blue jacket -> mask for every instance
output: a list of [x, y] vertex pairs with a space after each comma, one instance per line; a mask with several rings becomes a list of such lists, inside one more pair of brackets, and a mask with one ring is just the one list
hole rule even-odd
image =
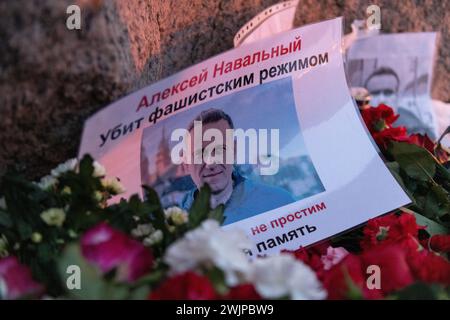
[[[276, 208], [282, 206], [286, 205], [295, 201], [291, 194], [282, 188], [271, 186], [250, 180], [238, 175], [233, 175], [234, 187], [230, 198], [225, 205], [224, 215], [225, 219], [223, 225], [230, 224]], [[193, 189], [186, 194], [182, 201], [181, 206], [184, 210], [189, 210], [194, 200], [194, 198], [197, 192], [197, 189]]]

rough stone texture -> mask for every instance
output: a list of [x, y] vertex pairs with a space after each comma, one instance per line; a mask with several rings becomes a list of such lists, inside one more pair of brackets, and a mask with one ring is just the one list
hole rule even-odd
[[332, 18], [338, 16], [343, 16], [345, 21], [345, 33], [351, 32], [351, 23], [356, 19], [366, 19], [367, 15], [366, 10], [369, 5], [375, 4], [379, 6], [381, 10], [381, 32], [386, 33], [409, 32], [423, 32], [436, 31], [440, 32], [440, 37], [437, 57], [435, 65], [432, 89], [432, 97], [449, 103], [450, 99], [450, 0], [404, 0], [400, 1], [384, 0], [301, 0], [296, 12], [295, 23], [297, 26]]
[[[0, 137], [0, 177], [5, 171], [7, 166], [14, 164], [20, 168], [31, 178], [35, 179], [45, 174], [54, 166], [68, 158], [76, 156], [84, 120], [102, 107], [124, 95], [191, 65], [231, 48], [234, 35], [246, 21], [278, 0], [174, 0], [170, 1], [142, 0], [78, 0], [82, 8], [82, 31], [71, 31], [66, 28], [66, 7], [77, 0], [0, 0], [0, 123], [2, 130]], [[450, 101], [450, 94], [448, 90], [450, 61], [450, 18], [449, 1], [374, 1], [369, 3], [382, 3], [382, 20], [384, 31], [403, 31], [440, 30], [443, 34], [433, 93], [438, 98]], [[356, 17], [363, 18], [368, 1], [301, 0], [296, 19], [297, 25], [342, 15], [350, 22]]]

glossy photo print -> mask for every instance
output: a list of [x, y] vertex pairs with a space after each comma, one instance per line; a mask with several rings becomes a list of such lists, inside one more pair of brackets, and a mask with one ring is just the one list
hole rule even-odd
[[[142, 184], [154, 188], [160, 196], [163, 207], [178, 206], [186, 210], [190, 208], [199, 188], [204, 184], [208, 184], [212, 191], [212, 206], [221, 204], [225, 206], [225, 225], [286, 205], [324, 191], [323, 185], [308, 154], [303, 138], [292, 92], [292, 81], [289, 77], [256, 87], [203, 104], [168, 119], [144, 130], [142, 137], [141, 156], [141, 174]], [[175, 129], [184, 128], [193, 135], [195, 120], [202, 123], [202, 135], [210, 128], [221, 130], [224, 134], [228, 130], [234, 130], [233, 141], [225, 146], [224, 155], [228, 148], [235, 148], [233, 162], [219, 161], [224, 163], [206, 163], [207, 159], [194, 163], [183, 160], [177, 165], [171, 155], [179, 143], [190, 143], [185, 139], [171, 139]], [[215, 142], [204, 141], [201, 146], [203, 150]], [[199, 151], [186, 147], [194, 153]]]

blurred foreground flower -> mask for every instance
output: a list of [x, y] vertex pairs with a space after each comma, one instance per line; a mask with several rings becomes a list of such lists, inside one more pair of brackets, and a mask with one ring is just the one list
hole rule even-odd
[[289, 254], [282, 254], [256, 259], [253, 263], [253, 268], [252, 281], [258, 293], [264, 298], [270, 299], [287, 297], [296, 300], [325, 299], [327, 295], [313, 270], [309, 267]]
[[32, 298], [39, 297], [44, 291], [44, 287], [33, 280], [30, 270], [24, 265], [20, 264], [16, 257], [11, 256], [1, 259], [0, 260], [0, 299], [9, 299]]
[[55, 168], [52, 170], [51, 171], [51, 175], [56, 178], [69, 171], [75, 171], [77, 167], [78, 163], [77, 159], [73, 158], [74, 159], [70, 159], [65, 162], [60, 164]]
[[163, 260], [170, 266], [172, 275], [192, 270], [198, 270], [202, 268], [207, 268], [211, 266], [216, 266], [224, 272], [226, 281], [228, 285], [236, 285], [242, 280], [247, 279], [250, 271], [250, 264], [243, 250], [251, 247], [251, 244], [243, 232], [235, 230], [225, 230], [220, 227], [217, 221], [213, 220], [205, 220], [199, 228], [189, 232], [182, 238], [169, 247]]
[[173, 206], [164, 210], [165, 215], [167, 220], [174, 225], [177, 226], [187, 223], [188, 219], [188, 213], [180, 208], [175, 206]]
[[63, 209], [59, 208], [51, 208], [41, 213], [41, 217], [42, 219], [47, 225], [61, 227], [65, 221], [66, 215]]
[[151, 271], [154, 261], [152, 251], [144, 246], [139, 242], [112, 228], [107, 223], [102, 223], [89, 230], [81, 237], [81, 248], [83, 256], [90, 262], [98, 266], [104, 274], [114, 269], [117, 269], [116, 280], [121, 281], [132, 282]]
[[364, 121], [368, 129], [375, 141], [380, 147], [385, 149], [389, 141], [393, 140], [398, 141], [405, 141], [408, 139], [407, 132], [405, 127], [394, 127], [393, 123], [398, 119], [399, 115], [395, 115], [393, 109], [381, 103], [378, 107], [371, 107], [360, 111]]
[[218, 299], [211, 281], [206, 277], [189, 271], [173, 276], [164, 282], [149, 295], [149, 299], [158, 300], [205, 300]]
[[104, 177], [106, 175], [106, 171], [105, 167], [98, 162], [96, 161], [94, 161], [93, 164], [94, 171], [93, 172], [93, 176], [96, 177]]
[[102, 185], [106, 190], [107, 191], [115, 195], [120, 194], [125, 192], [126, 190], [122, 184], [121, 184], [119, 179], [117, 178], [105, 178], [101, 180]]

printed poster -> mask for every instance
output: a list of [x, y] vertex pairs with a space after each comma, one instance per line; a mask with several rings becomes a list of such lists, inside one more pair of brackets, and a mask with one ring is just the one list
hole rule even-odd
[[248, 251], [251, 256], [263, 255], [309, 245], [361, 224], [370, 219], [410, 203], [408, 197], [386, 167], [368, 135], [350, 95], [345, 75], [341, 46], [342, 32], [342, 17], [289, 31], [225, 52], [133, 93], [113, 103], [88, 119], [85, 125], [79, 156], [89, 153], [106, 167], [108, 176], [119, 178], [126, 188], [125, 199], [135, 193], [144, 198], [143, 185], [148, 185], [157, 191], [165, 208], [176, 206], [188, 210], [203, 185], [208, 184], [212, 191], [211, 206], [224, 205], [224, 228], [242, 229], [255, 245]]
[[433, 109], [430, 91], [431, 87], [433, 66], [436, 44], [436, 33], [432, 32], [423, 33], [407, 33], [379, 35], [358, 39], [351, 45], [347, 54], [348, 65], [347, 72], [351, 86], [367, 88], [371, 95], [371, 105], [376, 106], [381, 103], [389, 105], [400, 115], [399, 120], [394, 124], [405, 126], [409, 133], [418, 133], [427, 134], [431, 139], [438, 140], [438, 125]]

